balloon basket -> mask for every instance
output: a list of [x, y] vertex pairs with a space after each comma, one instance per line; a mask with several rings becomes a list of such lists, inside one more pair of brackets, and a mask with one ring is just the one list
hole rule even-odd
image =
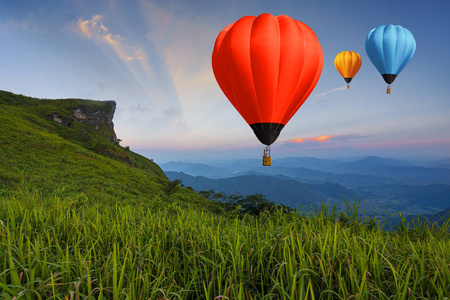
[[272, 164], [272, 160], [270, 154], [270, 147], [266, 147], [264, 151], [263, 160], [263, 166], [271, 166]]
[[391, 87], [392, 86], [388, 85], [387, 90], [387, 94], [391, 94]]
[[350, 87], [348, 83], [347, 85], [347, 89], [351, 88]]

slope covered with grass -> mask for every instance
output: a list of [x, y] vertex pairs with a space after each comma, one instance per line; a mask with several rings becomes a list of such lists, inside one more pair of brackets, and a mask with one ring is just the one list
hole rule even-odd
[[56, 195], [45, 200], [39, 193], [22, 193], [3, 199], [0, 215], [0, 298], [5, 299], [208, 299], [374, 299], [448, 299], [450, 288], [450, 268], [449, 264], [450, 242], [446, 228], [405, 227], [394, 233], [383, 231], [375, 226], [365, 226], [352, 220], [337, 222], [334, 212], [325, 208], [309, 215], [276, 212], [271, 214], [264, 213], [258, 217], [232, 218], [180, 207], [172, 204], [146, 208], [139, 204], [121, 206], [101, 205], [84, 205]]
[[[168, 188], [173, 199], [181, 199], [183, 203], [189, 202], [207, 204], [204, 198], [188, 190], [173, 186], [158, 166], [150, 160], [124, 148], [113, 142], [110, 137], [116, 134], [107, 124], [100, 124], [96, 130], [90, 124], [79, 122], [73, 118], [73, 110], [81, 107], [86, 111], [110, 113], [109, 102], [74, 99], [56, 100], [42, 100], [0, 91], [0, 194], [15, 193], [16, 189], [37, 190], [44, 196], [57, 192], [60, 196], [89, 201], [99, 201], [117, 203], [148, 202], [156, 197], [168, 199]], [[67, 121], [66, 126], [56, 122], [49, 117], [52, 113]]]

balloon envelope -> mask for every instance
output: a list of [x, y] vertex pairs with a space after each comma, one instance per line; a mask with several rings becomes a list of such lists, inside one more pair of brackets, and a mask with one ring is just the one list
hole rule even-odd
[[393, 82], [395, 78], [404, 68], [408, 64], [415, 52], [416, 44], [414, 37], [410, 31], [402, 26], [389, 24], [390, 25], [381, 25], [371, 30], [367, 36], [365, 46], [368, 57], [383, 77], [385, 81], [389, 84]]
[[360, 69], [362, 64], [361, 58], [359, 54], [355, 52], [351, 51], [343, 51], [336, 56], [334, 63], [336, 68], [341, 75], [347, 83], [351, 83], [350, 82]]
[[259, 140], [266, 145], [272, 144], [277, 138], [282, 129], [309, 96], [319, 79], [323, 65], [323, 54], [322, 49], [314, 32], [307, 25], [288, 16], [282, 15], [276, 17], [266, 13], [257, 17], [251, 16], [246, 16], [224, 28], [217, 37], [212, 55], [212, 65], [214, 74], [219, 85], [226, 96], [236, 109], [251, 127]]

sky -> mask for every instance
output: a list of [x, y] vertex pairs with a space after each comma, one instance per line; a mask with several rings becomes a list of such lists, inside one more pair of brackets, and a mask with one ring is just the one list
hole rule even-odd
[[[450, 157], [450, 59], [448, 55], [450, 40], [449, 1], [379, 1], [291, 0], [287, 1], [243, 0], [215, 1], [209, 0], [100, 0], [96, 1], [74, 0], [0, 0], [0, 89], [32, 97], [52, 99], [73, 98], [116, 101], [117, 105], [114, 120], [115, 131], [122, 145], [159, 163], [187, 160], [257, 158], [262, 155], [263, 148], [249, 127], [223, 94], [216, 81], [211, 66], [211, 56], [216, 37], [224, 27], [246, 15], [258, 16], [263, 13], [287, 15], [308, 25], [316, 34], [324, 52], [324, 64], [322, 74], [313, 92], [282, 131], [278, 139], [271, 147], [274, 163], [276, 157], [305, 156], [333, 158], [372, 155], [408, 159], [438, 159]], [[386, 84], [368, 58], [364, 47], [366, 36], [372, 28], [386, 24], [402, 25], [413, 33], [417, 46], [414, 56], [392, 85], [392, 94], [386, 95]], [[337, 53], [348, 50], [358, 52], [362, 59], [362, 67], [351, 83], [350, 90], [335, 68], [334, 59]]]

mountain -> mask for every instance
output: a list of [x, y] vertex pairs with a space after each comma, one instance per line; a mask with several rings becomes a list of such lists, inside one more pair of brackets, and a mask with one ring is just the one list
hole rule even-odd
[[446, 158], [446, 159], [439, 160], [429, 163], [429, 167], [440, 168], [450, 169], [450, 158]]
[[350, 188], [364, 188], [368, 186], [375, 186], [387, 184], [401, 184], [400, 180], [394, 178], [380, 177], [376, 177], [371, 175], [355, 174], [342, 174], [313, 170], [308, 168], [280, 167], [273, 166], [269, 168], [265, 167], [256, 167], [246, 171], [246, 172], [233, 173], [234, 176], [241, 175], [247, 175], [251, 174], [256, 175], [278, 176], [283, 176], [304, 182], [312, 183], [335, 182]]
[[436, 222], [439, 225], [441, 225], [448, 221], [449, 218], [450, 220], [450, 208], [447, 208], [447, 209], [440, 211], [432, 215], [424, 215], [423, 217], [427, 218], [428, 220], [432, 222]]
[[279, 178], [271, 176], [253, 175], [238, 176], [226, 178], [212, 179], [201, 176], [193, 176], [180, 172], [175, 172], [165, 171], [168, 178], [172, 180], [178, 179], [182, 181], [185, 186], [189, 186], [198, 191], [207, 191], [212, 189], [218, 192], [224, 192], [228, 194], [239, 194], [244, 196], [254, 194], [262, 194], [269, 200], [279, 204], [283, 204], [295, 208], [298, 204], [317, 207], [322, 203], [331, 203], [329, 204], [343, 203], [343, 198], [352, 200], [358, 196], [352, 191], [336, 183], [307, 184], [287, 178]]
[[284, 158], [280, 158], [276, 160], [276, 167], [303, 168], [308, 168], [308, 169], [324, 171], [328, 172], [340, 167], [343, 163], [330, 159], [322, 159], [311, 157], [288, 157]]
[[450, 184], [450, 169], [440, 168], [411, 167], [395, 167], [385, 166], [373, 170], [369, 173], [375, 175], [373, 176], [394, 178], [399, 180], [406, 184], [426, 185], [433, 184]]
[[450, 186], [441, 184], [434, 184], [430, 185], [419, 186], [411, 185], [390, 185], [380, 186], [372, 192], [372, 195], [377, 195], [381, 198], [384, 196], [397, 201], [404, 201], [408, 203], [422, 207], [433, 207], [439, 209], [445, 209], [450, 207]]
[[358, 160], [350, 162], [345, 165], [345, 168], [351, 170], [357, 170], [361, 169], [364, 170], [368, 170], [381, 167], [409, 167], [413, 166], [412, 164], [403, 162], [398, 160], [387, 158], [383, 158], [375, 156], [369, 156]]
[[161, 168], [167, 171], [177, 171], [186, 173], [194, 176], [201, 175], [211, 178], [217, 178], [229, 175], [232, 171], [229, 169], [215, 166], [211, 166], [204, 164], [197, 163], [181, 162], [176, 162], [172, 161], [164, 164], [161, 164]]
[[[437, 212], [433, 214], [422, 214], [408, 215], [406, 216], [402, 215], [405, 221], [409, 224], [409, 228], [415, 227], [419, 224], [430, 226], [441, 226], [445, 225], [448, 232], [450, 232], [450, 208], [448, 208]], [[398, 217], [394, 218], [389, 218], [386, 223], [384, 229], [388, 230], [398, 229], [401, 224], [401, 219]], [[438, 229], [432, 229], [435, 231]]]
[[13, 194], [18, 191], [25, 192], [37, 191], [45, 196], [54, 194], [79, 200], [96, 202], [100, 201], [112, 203], [148, 202], [154, 199], [166, 199], [168, 189], [172, 189], [170, 193], [178, 192], [172, 198], [183, 198], [185, 202], [199, 203], [206, 199], [191, 191], [173, 187], [159, 166], [150, 160], [129, 150], [129, 147], [121, 147], [114, 131], [113, 117], [116, 106], [115, 101], [99, 101], [76, 99], [61, 99], [57, 100], [39, 99], [18, 95], [8, 92], [0, 91], [0, 162], [0, 194]]
[[393, 159], [374, 156], [369, 156], [361, 158], [342, 160], [323, 159], [307, 157], [299, 157], [277, 158], [269, 168], [261, 166], [261, 161], [254, 159], [221, 161], [217, 163], [211, 161], [207, 164], [180, 162], [170, 162], [170, 169], [164, 165], [160, 165], [164, 171], [172, 171], [183, 172], [196, 176], [200, 175], [211, 178], [222, 178], [252, 174], [273, 176], [282, 175], [308, 182], [336, 182], [349, 187], [363, 188], [367, 186], [376, 186], [382, 184], [408, 184], [418, 185], [445, 184], [450, 185], [450, 168], [445, 168], [443, 164], [439, 167], [427, 167], [416, 165], [412, 163]]
[[[207, 190], [212, 189], [229, 193], [261, 193], [272, 201], [294, 207], [297, 202], [304, 204], [310, 202], [316, 205], [323, 203], [336, 204], [338, 208], [345, 208], [342, 202], [343, 198], [350, 202], [360, 201], [361, 211], [375, 211], [378, 216], [390, 214], [396, 216], [400, 210], [404, 216], [422, 214], [433, 214], [440, 210], [450, 207], [450, 169], [420, 166], [413, 163], [393, 159], [374, 156], [341, 160], [323, 159], [307, 157], [292, 157], [275, 159], [271, 167], [261, 166], [260, 161], [255, 159], [222, 161], [218, 162], [211, 161], [207, 164], [212, 167], [207, 169], [205, 163], [200, 169], [194, 163], [171, 163], [171, 170], [180, 172], [181, 166], [190, 165], [183, 169], [182, 181], [197, 190]], [[170, 178], [174, 179], [181, 176], [170, 172], [162, 165], [163, 169]], [[304, 189], [301, 196], [297, 190], [301, 185]], [[259, 189], [251, 188], [255, 186], [261, 187]]]

